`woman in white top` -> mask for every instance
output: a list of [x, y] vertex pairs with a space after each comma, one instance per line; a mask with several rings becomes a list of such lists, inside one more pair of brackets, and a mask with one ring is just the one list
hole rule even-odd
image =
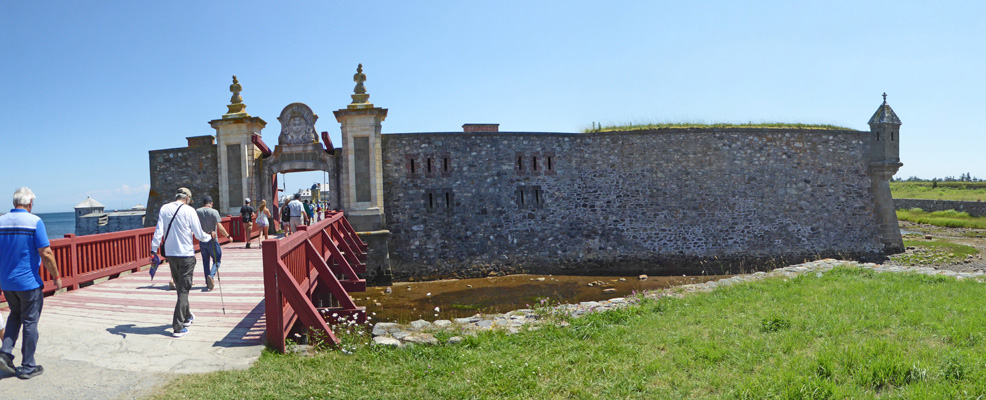
[[257, 212], [257, 217], [256, 222], [260, 228], [264, 240], [269, 239], [268, 230], [269, 222], [272, 217], [271, 213], [267, 208], [266, 200], [261, 200]]

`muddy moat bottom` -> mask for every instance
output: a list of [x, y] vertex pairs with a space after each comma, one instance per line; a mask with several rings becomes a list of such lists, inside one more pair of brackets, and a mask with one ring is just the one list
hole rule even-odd
[[[541, 299], [547, 299], [553, 304], [603, 300], [618, 297], [624, 297], [640, 291], [660, 289], [694, 283], [701, 283], [728, 277], [728, 275], [706, 276], [683, 276], [677, 277], [653, 276], [641, 281], [638, 277], [530, 275], [522, 274], [496, 277], [404, 283], [396, 283], [391, 287], [392, 293], [385, 293], [386, 287], [368, 287], [366, 293], [351, 293], [358, 306], [365, 306], [372, 322], [381, 321], [406, 323], [418, 319], [433, 320], [466, 317], [481, 313], [502, 313], [518, 309], [533, 308], [540, 304]], [[616, 290], [603, 292], [607, 289]]]

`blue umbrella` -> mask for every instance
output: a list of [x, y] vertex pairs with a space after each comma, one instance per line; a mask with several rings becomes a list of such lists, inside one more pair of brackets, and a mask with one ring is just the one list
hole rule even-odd
[[151, 265], [152, 265], [149, 271], [152, 280], [153, 280], [161, 261], [158, 255], [156, 253], [151, 256]]

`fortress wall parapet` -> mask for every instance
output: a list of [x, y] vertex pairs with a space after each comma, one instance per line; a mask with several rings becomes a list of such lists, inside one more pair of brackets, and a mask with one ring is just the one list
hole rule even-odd
[[874, 215], [875, 205], [868, 168], [866, 132], [801, 129], [676, 129], [578, 134], [564, 133], [431, 133], [383, 135], [383, 151], [386, 218], [390, 229], [394, 279], [448, 275], [475, 276], [494, 271], [528, 271], [551, 272], [571, 269], [586, 273], [644, 272], [659, 273], [714, 260], [726, 260], [731, 264], [782, 257], [793, 259], [835, 254], [852, 255], [879, 254], [882, 250]]
[[926, 199], [894, 199], [896, 209], [903, 209], [920, 208], [927, 212], [954, 210], [968, 213], [974, 217], [981, 217], [986, 216], [986, 202], [938, 200]]

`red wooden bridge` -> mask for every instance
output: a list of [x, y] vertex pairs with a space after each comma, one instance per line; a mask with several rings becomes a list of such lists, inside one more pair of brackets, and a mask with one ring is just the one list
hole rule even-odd
[[[148, 372], [198, 372], [249, 367], [265, 345], [285, 351], [285, 339], [292, 333], [321, 332], [333, 342], [338, 342], [326, 321], [333, 314], [365, 321], [365, 310], [356, 306], [348, 292], [365, 290], [365, 282], [356, 275], [364, 272], [366, 247], [340, 212], [328, 212], [325, 219], [285, 238], [265, 240], [260, 248], [244, 248], [242, 226], [232, 218], [224, 218], [222, 222], [235, 241], [223, 238], [223, 255], [216, 289], [207, 293], [199, 257], [189, 304], [196, 318], [187, 336], [177, 339], [169, 337], [175, 294], [167, 289], [171, 271], [164, 265], [152, 282], [147, 271], [152, 228], [77, 237], [73, 235], [51, 241], [66, 291], [46, 298], [40, 324], [39, 363], [55, 360], [84, 361], [106, 368]], [[45, 294], [55, 293], [53, 281], [42, 267]], [[6, 308], [5, 299], [0, 296], [0, 307]], [[249, 236], [256, 238], [260, 233], [255, 229]]]

